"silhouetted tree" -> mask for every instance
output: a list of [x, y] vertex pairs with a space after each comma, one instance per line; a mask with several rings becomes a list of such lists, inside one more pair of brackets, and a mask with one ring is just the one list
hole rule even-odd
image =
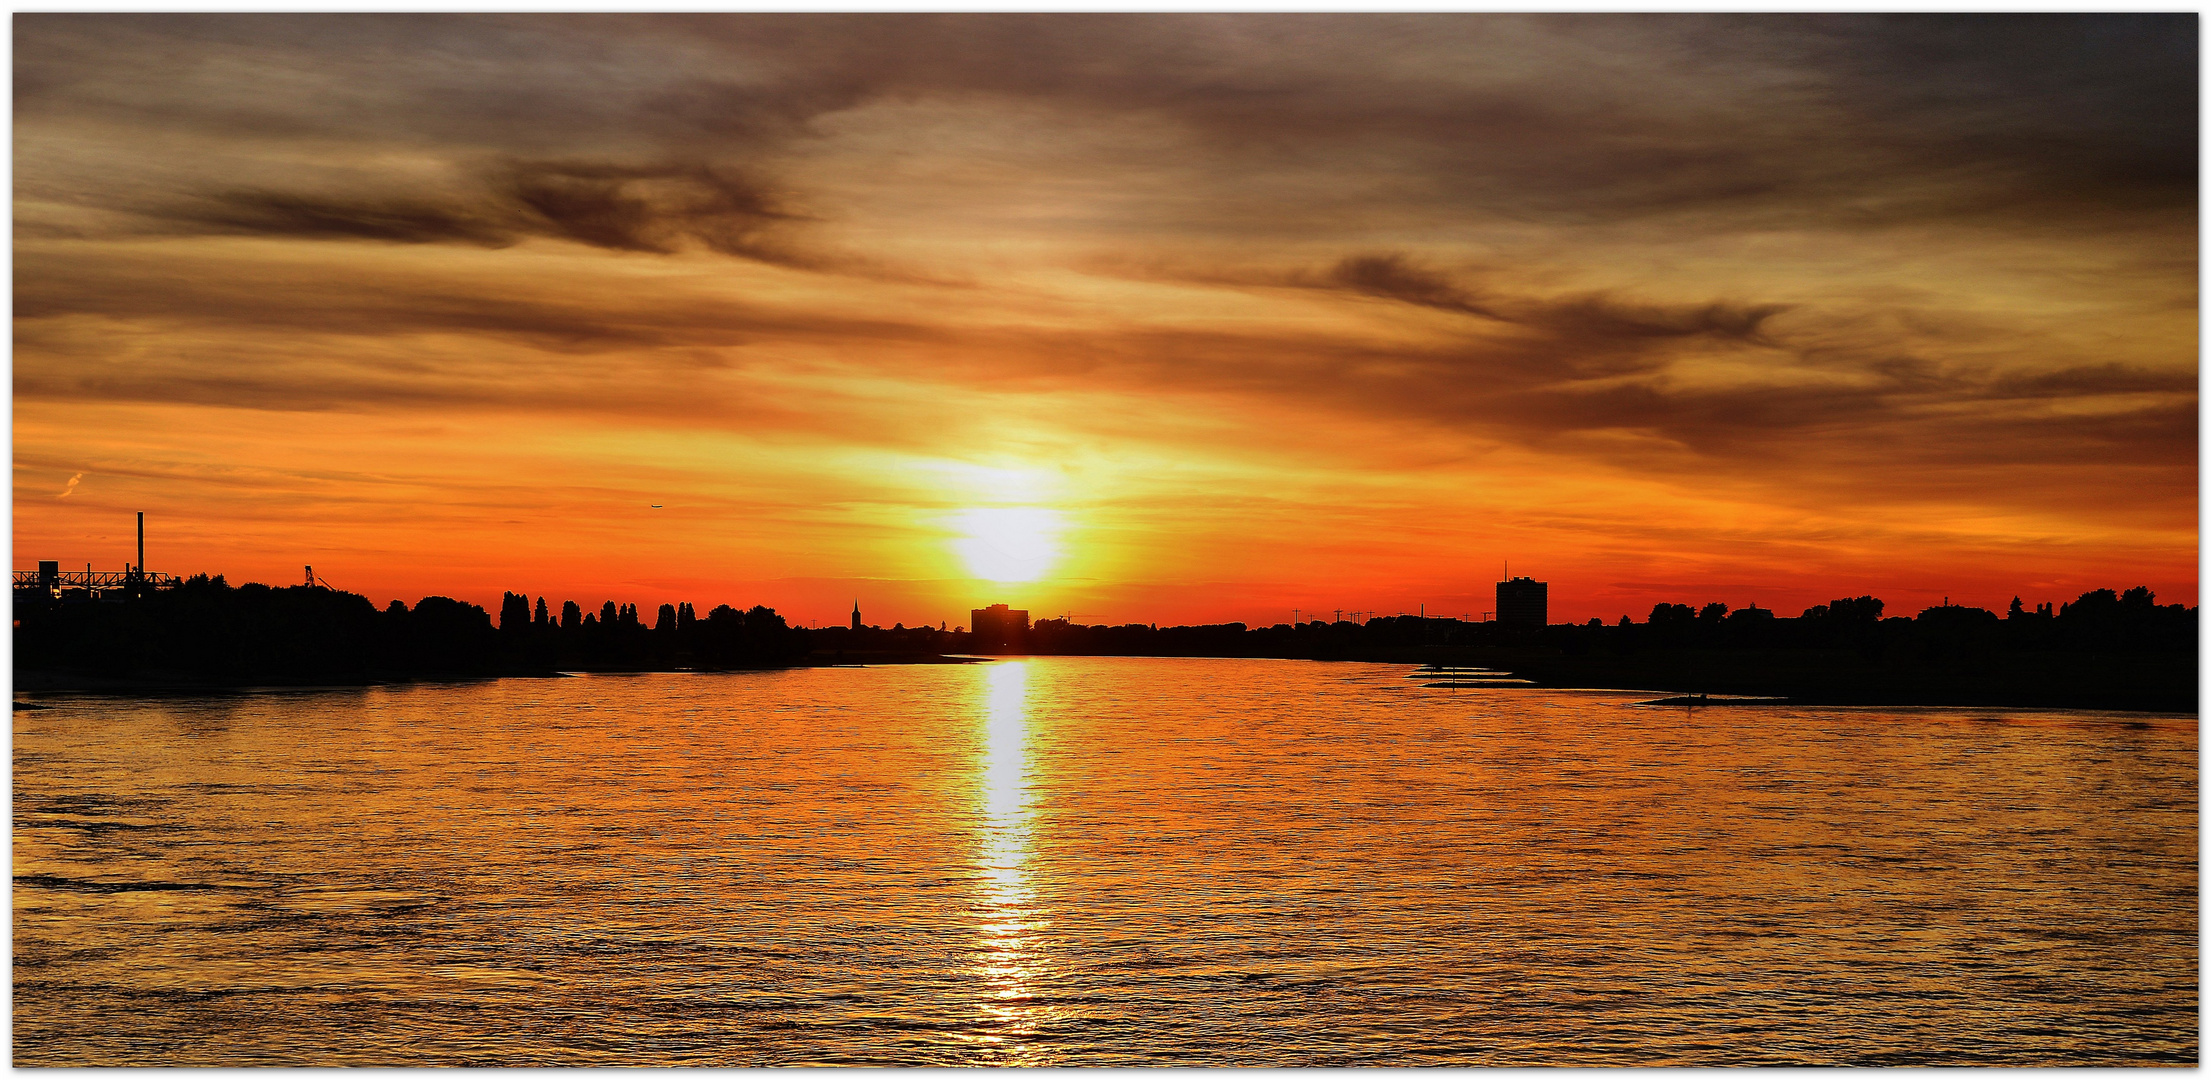
[[489, 613], [474, 605], [442, 596], [423, 597], [407, 615], [404, 632], [405, 657], [411, 670], [435, 673], [460, 674], [484, 674], [492, 672], [495, 634]]
[[1924, 625], [1954, 627], [1994, 628], [2000, 621], [1994, 612], [1978, 608], [1947, 604], [1923, 609], [1914, 620]]
[[498, 625], [501, 631], [512, 634], [519, 634], [528, 623], [530, 615], [528, 599], [525, 595], [505, 591], [502, 598]]
[[1830, 602], [1827, 606], [1830, 616], [1838, 621], [1868, 623], [1879, 622], [1885, 605], [1880, 599], [1868, 595], [1850, 599], [1838, 599]]

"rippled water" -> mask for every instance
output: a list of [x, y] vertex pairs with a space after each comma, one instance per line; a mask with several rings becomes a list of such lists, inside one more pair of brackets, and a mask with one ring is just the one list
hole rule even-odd
[[912, 1064], [2187, 1063], [2198, 1055], [2196, 719], [2058, 712], [1634, 707], [1622, 693], [1424, 689], [1399, 666], [1270, 661], [1055, 658], [965, 666], [619, 676], [171, 699], [49, 698], [14, 721], [14, 1049], [16, 1064]]

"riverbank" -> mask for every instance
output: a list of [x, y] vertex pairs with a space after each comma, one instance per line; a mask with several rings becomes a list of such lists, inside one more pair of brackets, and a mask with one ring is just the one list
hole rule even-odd
[[213, 692], [272, 689], [352, 688], [424, 684], [480, 682], [501, 679], [559, 678], [592, 674], [700, 673], [789, 670], [801, 668], [894, 665], [952, 665], [982, 663], [997, 658], [902, 651], [857, 651], [809, 656], [787, 665], [740, 667], [656, 666], [595, 666], [556, 670], [514, 670], [475, 674], [379, 672], [347, 678], [287, 677], [266, 674], [231, 678], [197, 677], [178, 671], [149, 671], [116, 676], [68, 670], [20, 669], [13, 672], [13, 691], [21, 693], [135, 694]]
[[1577, 656], [1549, 650], [1470, 650], [1466, 662], [1505, 669], [1542, 687], [1632, 689], [1735, 696], [1782, 697], [1797, 705], [1905, 706], [1962, 706], [2101, 709], [2194, 714], [2198, 709], [2198, 669], [2193, 655], [2028, 652], [1960, 655], [1892, 654], [1869, 656], [1845, 650], [1667, 650], [1621, 655], [1587, 654]]
[[[1844, 650], [1654, 650], [1629, 654], [1571, 654], [1555, 647], [1412, 647], [1346, 649], [1331, 655], [1264, 656], [1244, 658], [1381, 663], [1485, 668], [1534, 688], [1646, 691], [1671, 695], [1774, 698], [1802, 706], [1942, 706], [2092, 709], [2195, 714], [2198, 710], [2197, 666], [2192, 656], [2032, 653], [1959, 656], [1868, 656]], [[689, 665], [600, 666], [460, 674], [445, 672], [377, 672], [342, 678], [257, 674], [225, 679], [158, 670], [121, 676], [35, 668], [14, 671], [14, 690], [27, 693], [187, 693], [269, 688], [355, 687], [617, 673], [768, 670], [816, 667], [971, 664], [1053, 653], [955, 654], [908, 649], [845, 649], [811, 653], [790, 664], [705, 668]], [[1091, 653], [1082, 655], [1151, 656], [1146, 653]]]

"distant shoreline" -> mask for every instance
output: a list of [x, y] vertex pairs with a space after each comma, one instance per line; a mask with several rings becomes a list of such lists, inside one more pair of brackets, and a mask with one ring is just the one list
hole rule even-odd
[[[1827, 686], [1780, 687], [1769, 677], [1750, 679], [1756, 690], [1743, 690], [1742, 672], [1733, 677], [1719, 672], [1696, 678], [1669, 678], [1644, 671], [1641, 678], [1605, 678], [1585, 665], [1539, 661], [1512, 666], [1513, 658], [1493, 655], [1479, 658], [1500, 674], [1530, 679], [1529, 690], [1594, 690], [1657, 695], [1653, 700], [1634, 704], [1709, 707], [1978, 708], [2065, 709], [2189, 716], [2200, 714], [2192, 693], [2183, 699], [2156, 692], [2111, 693], [2077, 685], [2054, 692], [2018, 688], [1977, 693], [1965, 687], [1861, 685], [1855, 692], [1837, 692]], [[662, 667], [586, 669], [547, 672], [371, 678], [359, 681], [193, 680], [170, 676], [120, 678], [31, 669], [14, 672], [15, 694], [111, 696], [218, 694], [258, 691], [360, 690], [366, 688], [489, 682], [504, 679], [564, 678], [591, 675], [760, 673], [801, 669], [970, 664], [1079, 655], [1135, 659], [1253, 659], [1425, 666], [1440, 663], [1477, 663], [1462, 651], [1455, 657], [1284, 657], [1114, 653], [1074, 654], [849, 654], [839, 657], [810, 656], [798, 663], [772, 667], [734, 668]], [[1439, 687], [1433, 693], [1469, 692]]]
[[1511, 678], [1544, 688], [1609, 687], [1664, 695], [1772, 697], [1804, 705], [2082, 708], [2193, 714], [2198, 709], [2197, 610], [2158, 603], [2148, 588], [2092, 590], [2070, 603], [1997, 612], [1946, 605], [1888, 618], [1878, 597], [1842, 598], [1787, 619], [1767, 610], [1658, 604], [1647, 622], [1528, 625], [1408, 616], [1273, 625], [1080, 625], [1068, 619], [978, 618], [979, 630], [860, 625], [797, 629], [771, 608], [718, 606], [701, 616], [688, 605], [663, 604], [656, 614], [606, 601], [594, 616], [575, 604], [506, 593], [498, 614], [442, 596], [377, 609], [364, 597], [318, 586], [231, 585], [200, 575], [169, 587], [140, 589], [119, 603], [75, 603], [36, 589], [15, 591], [15, 686], [27, 692], [195, 692], [257, 687], [361, 686], [579, 672], [739, 671], [824, 666], [972, 663], [995, 656], [1224, 657], [1377, 662], [1471, 669], [1472, 679]]

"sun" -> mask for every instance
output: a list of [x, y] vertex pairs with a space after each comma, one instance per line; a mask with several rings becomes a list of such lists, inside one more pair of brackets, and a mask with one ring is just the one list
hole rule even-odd
[[1060, 512], [1040, 507], [975, 508], [956, 514], [950, 522], [959, 534], [951, 543], [976, 579], [1004, 584], [1033, 582], [1043, 577], [1059, 559], [1059, 538], [1066, 525]]

